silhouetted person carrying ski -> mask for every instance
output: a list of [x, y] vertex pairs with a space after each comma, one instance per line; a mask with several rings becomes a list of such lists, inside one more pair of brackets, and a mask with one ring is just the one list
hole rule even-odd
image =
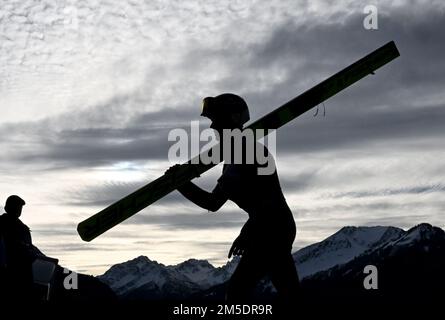
[[[239, 263], [229, 282], [226, 297], [228, 303], [248, 302], [256, 285], [263, 277], [268, 276], [277, 290], [280, 300], [287, 303], [293, 301], [299, 292], [299, 279], [291, 253], [292, 246], [296, 233], [296, 228], [292, 213], [287, 204], [281, 189], [275, 166], [270, 174], [258, 174], [258, 170], [261, 166], [257, 160], [250, 164], [247, 160], [247, 151], [246, 144], [242, 144], [242, 163], [229, 162], [224, 164], [222, 176], [218, 180], [217, 185], [210, 194], [190, 181], [177, 189], [182, 195], [199, 206], [213, 212], [217, 211], [227, 200], [231, 200], [248, 213], [249, 218], [231, 247], [228, 256], [241, 256]], [[243, 125], [250, 119], [248, 107], [245, 101], [239, 96], [232, 94], [223, 94], [215, 97], [208, 97], [203, 100], [203, 110], [201, 116], [209, 118], [212, 122], [210, 128], [214, 129], [220, 138], [221, 151], [223, 147], [223, 129], [243, 129]], [[255, 148], [263, 148], [262, 152], [268, 157], [269, 161], [274, 161], [263, 144], [256, 143]], [[174, 174], [177, 166], [173, 166], [166, 171]], [[232, 144], [232, 154], [240, 151], [235, 149]]]
[[32, 263], [40, 253], [38, 249], [33, 246], [31, 237], [30, 230], [19, 218], [21, 215], [23, 206], [25, 205], [25, 201], [18, 196], [12, 195], [6, 199], [5, 210], [7, 212], [0, 216], [0, 279], [1, 283], [0, 288], [0, 296], [9, 300], [28, 300], [32, 298], [33, 283], [32, 268]]

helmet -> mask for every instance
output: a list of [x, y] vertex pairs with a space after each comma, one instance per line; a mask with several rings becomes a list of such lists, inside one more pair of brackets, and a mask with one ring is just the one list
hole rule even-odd
[[235, 127], [244, 125], [250, 118], [249, 112], [247, 104], [244, 99], [237, 95], [230, 93], [225, 93], [214, 97], [207, 97], [203, 99], [203, 103], [201, 116], [206, 117], [213, 121], [216, 121], [222, 124]]

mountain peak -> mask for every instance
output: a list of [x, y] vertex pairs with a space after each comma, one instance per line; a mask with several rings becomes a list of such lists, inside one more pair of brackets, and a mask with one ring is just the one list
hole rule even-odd
[[146, 256], [140, 255], [142, 256], [138, 256], [138, 257], [128, 261], [128, 262], [133, 263], [149, 263], [153, 261], [151, 260]]
[[434, 232], [437, 230], [435, 229], [442, 230], [439, 228], [435, 227], [428, 223], [422, 223], [413, 227], [406, 232], [410, 233], [414, 232], [427, 233]]
[[445, 239], [445, 231], [440, 228], [432, 226], [431, 224], [426, 223], [422, 223], [415, 226], [410, 229], [406, 232], [404, 236], [401, 237], [393, 244], [399, 247], [408, 245], [409, 246], [413, 245], [419, 242], [426, 241], [433, 239]]
[[314, 244], [300, 250], [293, 255], [301, 278], [308, 276], [320, 271], [326, 270], [336, 265], [345, 263], [371, 249], [398, 238], [405, 233], [402, 229], [393, 227], [379, 226], [370, 226], [362, 227], [348, 226], [342, 228], [338, 231], [321, 242]]
[[211, 269], [215, 268], [206, 260], [190, 259], [187, 260], [175, 266], [178, 269], [197, 268], [204, 269]]
[[353, 234], [356, 230], [357, 232], [358, 227], [354, 226], [345, 226], [341, 228], [338, 232], [338, 233], [349, 234]]

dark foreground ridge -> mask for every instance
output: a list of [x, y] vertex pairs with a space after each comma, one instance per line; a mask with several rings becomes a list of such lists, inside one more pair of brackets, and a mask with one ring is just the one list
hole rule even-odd
[[[312, 314], [339, 312], [343, 317], [365, 311], [367, 315], [384, 310], [399, 315], [421, 310], [426, 311], [441, 305], [445, 280], [445, 233], [442, 229], [423, 223], [406, 231], [393, 227], [345, 227], [324, 240], [299, 250], [292, 255], [301, 274], [302, 295], [291, 309], [284, 312], [291, 318], [304, 313]], [[250, 304], [272, 305], [273, 315], [255, 315], [250, 314], [224, 315], [218, 314], [224, 307], [224, 296], [227, 283], [239, 260], [234, 258], [222, 267], [215, 267], [205, 260], [191, 259], [177, 265], [166, 266], [141, 255], [135, 259], [113, 266], [103, 275], [96, 277], [78, 274], [78, 290], [66, 290], [63, 284], [66, 274], [61, 266], [57, 268], [50, 301], [40, 302], [36, 306], [21, 308], [25, 312], [42, 312], [45, 317], [58, 316], [66, 313], [72, 316], [138, 316], [142, 313], [149, 319], [286, 319], [280, 306], [276, 302], [275, 290], [268, 279], [261, 281]], [[377, 269], [377, 289], [365, 289], [364, 284], [367, 275], [363, 271], [370, 264]], [[207, 307], [206, 317], [198, 315], [175, 315], [179, 311], [186, 312], [192, 307]], [[269, 259], [266, 252], [263, 259]], [[236, 311], [236, 307], [226, 309]]]

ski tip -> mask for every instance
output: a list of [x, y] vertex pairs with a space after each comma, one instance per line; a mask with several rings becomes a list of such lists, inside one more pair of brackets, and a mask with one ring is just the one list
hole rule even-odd
[[391, 49], [396, 57], [400, 56], [400, 52], [397, 47], [394, 40], [392, 40], [388, 42], [385, 46], [391, 47]]
[[77, 231], [81, 239], [86, 242], [89, 242], [95, 238], [96, 237], [92, 237], [91, 234], [89, 234], [88, 230], [83, 223], [82, 221], [81, 223], [79, 223], [77, 227]]

